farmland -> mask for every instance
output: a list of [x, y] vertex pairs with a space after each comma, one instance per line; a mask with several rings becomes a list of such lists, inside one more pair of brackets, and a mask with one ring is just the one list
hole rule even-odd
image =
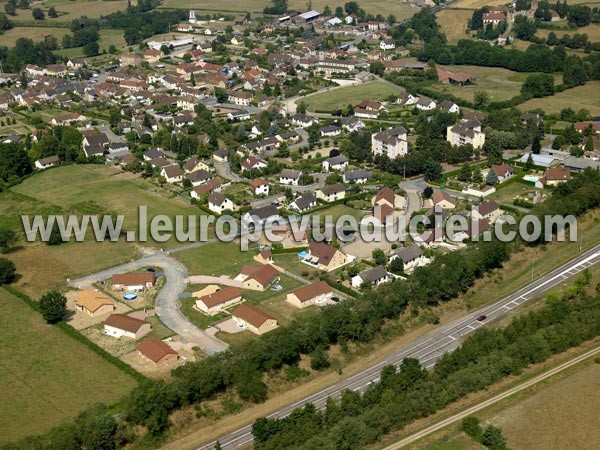
[[[46, 15], [45, 22], [49, 24], [54, 23], [65, 23], [82, 16], [86, 16], [90, 18], [98, 18], [117, 11], [124, 10], [127, 5], [127, 0], [112, 0], [108, 1], [100, 0], [81, 0], [77, 1], [67, 0], [46, 0], [41, 2], [36, 2], [35, 6], [41, 8], [46, 14], [49, 7], [54, 6], [58, 14], [58, 18], [50, 18]], [[17, 14], [14, 18], [15, 22], [24, 21], [32, 21], [32, 13], [31, 9], [17, 9]], [[6, 1], [0, 2], [3, 12]]]
[[3, 388], [3, 394], [0, 400], [0, 408], [3, 412], [0, 418], [0, 435], [2, 440], [14, 440], [34, 432], [44, 433], [54, 426], [73, 417], [85, 408], [97, 402], [113, 403], [135, 386], [135, 380], [104, 360], [82, 344], [69, 337], [57, 328], [45, 324], [41, 316], [24, 303], [4, 290], [0, 290], [0, 313], [3, 319], [3, 325], [0, 329], [0, 338], [3, 344], [0, 349], [1, 365], [0, 378]]
[[588, 110], [592, 115], [596, 115], [600, 114], [600, 97], [597, 95], [600, 89], [600, 81], [588, 81], [586, 85], [573, 88], [556, 94], [550, 97], [536, 99], [532, 99], [520, 105], [520, 109], [525, 110], [530, 110], [538, 108], [544, 109], [546, 113], [558, 113], [565, 108], [570, 108], [577, 110], [584, 108]]
[[350, 104], [355, 105], [364, 99], [377, 100], [385, 100], [392, 95], [398, 95], [403, 89], [390, 83], [377, 81], [360, 85], [333, 89], [331, 91], [306, 97], [304, 100], [307, 105], [309, 110], [328, 111], [345, 108]]
[[438, 23], [441, 27], [448, 40], [448, 44], [456, 44], [461, 39], [465, 39], [469, 37], [465, 32], [468, 22], [472, 15], [472, 11], [466, 10], [443, 9], [436, 15]]
[[554, 32], [559, 39], [566, 34], [572, 36], [575, 34], [587, 34], [590, 41], [595, 42], [600, 41], [600, 24], [590, 24], [590, 25], [573, 30], [558, 30], [538, 29], [535, 35], [546, 39], [550, 32]]

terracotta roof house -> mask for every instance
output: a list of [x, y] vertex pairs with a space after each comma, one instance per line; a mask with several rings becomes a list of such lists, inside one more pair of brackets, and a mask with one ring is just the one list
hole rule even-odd
[[568, 168], [560, 167], [554, 167], [545, 169], [543, 177], [539, 179], [536, 183], [536, 187], [541, 188], [548, 186], [556, 186], [562, 183], [569, 181], [571, 178], [570, 170]]
[[190, 193], [190, 196], [195, 199], [199, 199], [202, 195], [206, 194], [210, 194], [212, 192], [221, 190], [222, 185], [221, 178], [212, 178], [212, 179], [198, 186], [194, 187]]
[[307, 256], [303, 261], [308, 264], [316, 267], [321, 270], [329, 272], [345, 264], [347, 259], [346, 255], [344, 253], [332, 246], [322, 242], [316, 242], [312, 241], [307, 250]]
[[278, 281], [280, 276], [278, 271], [272, 265], [266, 264], [251, 273], [243, 282], [243, 288], [258, 291], [264, 291], [270, 287], [270, 286]]
[[376, 204], [373, 209], [371, 215], [382, 225], [388, 224], [389, 221], [393, 220], [393, 208], [386, 203], [382, 204]]
[[79, 291], [75, 298], [75, 305], [77, 310], [85, 313], [92, 317], [96, 317], [113, 312], [116, 308], [114, 301], [110, 299], [107, 295], [97, 291]]
[[287, 294], [286, 301], [296, 308], [304, 308], [313, 305], [323, 304], [332, 297], [334, 293], [332, 288], [324, 281], [318, 281], [318, 282], [303, 286]]
[[489, 168], [496, 173], [499, 182], [502, 182], [506, 180], [512, 176], [514, 172], [512, 166], [508, 164], [503, 164], [501, 165], [493, 165]]
[[260, 335], [278, 328], [278, 323], [276, 318], [256, 307], [248, 304], [241, 304], [232, 311], [232, 318], [237, 322], [239, 326], [252, 332], [258, 335]]
[[473, 209], [472, 214], [474, 219], [478, 220], [487, 219], [491, 219], [501, 213], [500, 207], [498, 203], [494, 200], [490, 200], [482, 203]]
[[205, 314], [213, 316], [217, 314], [227, 307], [236, 303], [238, 303], [242, 300], [242, 296], [238, 288], [234, 287], [224, 287], [224, 288], [213, 293], [201, 297], [196, 300], [196, 307]]
[[376, 194], [374, 198], [374, 205], [380, 205], [387, 204], [389, 207], [394, 208], [395, 202], [395, 192], [389, 187], [385, 186], [379, 190]]
[[252, 180], [249, 185], [249, 189], [251, 190], [254, 195], [268, 195], [270, 187], [269, 186], [269, 182], [263, 179], [258, 179], [258, 178]]
[[181, 182], [183, 178], [183, 172], [179, 166], [179, 165], [174, 164], [169, 166], [165, 167], [161, 170], [161, 176], [163, 176], [167, 182], [171, 184]]
[[177, 361], [178, 357], [178, 353], [166, 343], [156, 337], [143, 340], [140, 344], [137, 345], [138, 354], [143, 358], [157, 367], [166, 365]]
[[143, 320], [140, 320], [133, 317], [122, 314], [111, 314], [104, 323], [104, 333], [110, 336], [118, 338], [123, 337], [136, 340], [149, 333], [152, 329], [151, 324]]
[[261, 251], [260, 251], [258, 255], [254, 256], [254, 258], [253, 259], [261, 264], [271, 264], [273, 263], [272, 252], [270, 249], [265, 249]]
[[115, 291], [127, 290], [132, 291], [142, 291], [153, 287], [155, 283], [155, 274], [152, 272], [143, 272], [139, 273], [117, 274], [112, 276], [111, 289]]
[[435, 190], [432, 196], [433, 205], [435, 206], [440, 205], [444, 209], [453, 209], [456, 205], [454, 201], [453, 201], [448, 193], [442, 190]]

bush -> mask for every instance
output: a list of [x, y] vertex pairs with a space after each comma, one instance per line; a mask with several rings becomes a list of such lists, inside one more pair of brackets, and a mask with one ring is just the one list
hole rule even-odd
[[63, 318], [67, 311], [66, 306], [67, 300], [65, 296], [56, 291], [50, 291], [40, 299], [40, 309], [43, 316], [46, 321], [51, 324], [57, 323]]
[[0, 286], [2, 285], [11, 283], [14, 279], [16, 274], [16, 268], [13, 262], [6, 258], [0, 258]]

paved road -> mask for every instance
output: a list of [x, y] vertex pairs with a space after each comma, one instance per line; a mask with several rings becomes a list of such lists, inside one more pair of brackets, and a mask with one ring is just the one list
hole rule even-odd
[[386, 447], [382, 450], [398, 450], [430, 434], [440, 430], [481, 410], [517, 393], [522, 391], [581, 362], [582, 361], [600, 353], [600, 346], [583, 354], [529, 380], [461, 412], [428, 427], [423, 430], [411, 435], [404, 439]]
[[195, 344], [208, 354], [213, 354], [226, 350], [228, 345], [222, 341], [206, 333], [198, 328], [181, 313], [178, 303], [179, 295], [185, 290], [187, 273], [186, 267], [178, 261], [170, 257], [164, 252], [157, 252], [137, 260], [77, 279], [70, 281], [70, 285], [77, 288], [88, 286], [96, 282], [110, 278], [113, 274], [128, 272], [151, 266], [162, 268], [166, 279], [165, 284], [155, 299], [155, 311], [165, 325], [178, 334], [186, 341]]
[[[559, 285], [569, 278], [600, 261], [600, 245], [598, 245], [534, 281], [527, 286], [491, 305], [478, 309], [447, 325], [441, 326], [387, 357], [373, 366], [334, 385], [286, 407], [268, 416], [272, 418], [281, 418], [290, 414], [293, 410], [310, 402], [320, 409], [324, 407], [328, 397], [337, 398], [344, 389], [363, 392], [368, 385], [378, 381], [380, 372], [384, 366], [400, 364], [405, 357], [418, 358], [424, 367], [431, 368], [442, 355], [457, 348], [462, 338], [493, 320], [500, 318], [519, 306]], [[253, 439], [251, 424], [218, 439], [223, 449], [232, 450], [251, 443]], [[215, 441], [198, 447], [198, 450], [213, 450]], [[487, 319], [482, 322], [475, 319], [481, 315], [486, 315]]]

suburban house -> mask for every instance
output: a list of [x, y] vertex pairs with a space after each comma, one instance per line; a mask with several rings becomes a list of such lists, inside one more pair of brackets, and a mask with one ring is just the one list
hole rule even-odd
[[243, 170], [261, 170], [267, 168], [267, 162], [261, 159], [257, 158], [253, 156], [249, 156], [241, 161], [240, 164]]
[[483, 14], [483, 22], [484, 26], [490, 24], [494, 26], [496, 26], [501, 22], [507, 19], [505, 15], [501, 13], [496, 13], [488, 12]]
[[335, 125], [330, 125], [320, 128], [320, 135], [324, 137], [333, 137], [337, 136], [341, 134], [341, 129], [339, 126]]
[[415, 97], [411, 94], [405, 91], [398, 95], [398, 98], [397, 103], [403, 106], [409, 106], [413, 105], [417, 102], [417, 98]]
[[443, 209], [453, 209], [456, 207], [456, 203], [452, 199], [450, 195], [446, 191], [440, 190], [435, 190], [431, 198], [434, 207], [439, 205]]
[[452, 126], [448, 126], [447, 131], [447, 141], [451, 143], [454, 146], [459, 146], [467, 144], [471, 144], [475, 150], [482, 148], [485, 142], [485, 135], [482, 131], [481, 124], [478, 120], [470, 120]]
[[273, 263], [272, 252], [270, 249], [264, 249], [260, 251], [258, 255], [254, 256], [253, 259], [261, 264], [271, 264]]
[[163, 168], [160, 173], [162, 177], [164, 177], [167, 183], [172, 184], [177, 183], [182, 181], [183, 177], [183, 172], [179, 166], [179, 165], [174, 164]]
[[291, 169], [282, 169], [279, 179], [281, 184], [298, 186], [300, 178], [302, 174], [302, 171], [295, 170]]
[[407, 131], [402, 125], [394, 128], [376, 133], [373, 134], [371, 139], [372, 143], [372, 151], [374, 155], [379, 155], [386, 154], [391, 160], [399, 156], [403, 156], [408, 153]]
[[404, 272], [411, 272], [414, 268], [424, 264], [427, 260], [424, 256], [422, 249], [418, 245], [414, 244], [409, 247], [404, 247], [400, 249], [394, 254], [390, 256], [389, 260], [390, 262], [397, 258], [401, 259], [404, 265]]
[[449, 100], [444, 100], [439, 104], [438, 108], [446, 112], [452, 113], [456, 114], [460, 112], [460, 107], [455, 103]]
[[556, 186], [562, 183], [568, 182], [571, 178], [570, 169], [563, 167], [546, 168], [543, 177], [536, 181], [535, 186], [539, 188], [543, 188], [546, 186]]
[[215, 292], [199, 297], [196, 301], [196, 308], [208, 315], [213, 316], [218, 314], [225, 308], [241, 301], [242, 300], [242, 296], [238, 288], [234, 287], [225, 287]]
[[391, 208], [395, 208], [395, 192], [389, 187], [385, 186], [378, 191], [375, 196], [373, 202], [374, 205], [380, 205], [380, 206], [385, 204]]
[[355, 117], [355, 116], [351, 116], [346, 118], [342, 118], [342, 128], [346, 129], [349, 132], [355, 132], [365, 127], [365, 125], [363, 121], [358, 118]]
[[52, 167], [57, 163], [59, 162], [59, 157], [55, 155], [53, 156], [52, 156], [36, 160], [35, 165], [36, 169], [45, 169], [51, 167]]
[[278, 323], [276, 318], [256, 307], [248, 304], [241, 304], [232, 311], [232, 317], [237, 323], [239, 327], [250, 331], [258, 335], [260, 335], [278, 328]]
[[358, 170], [344, 172], [343, 177], [343, 181], [346, 183], [350, 183], [363, 184], [373, 177], [373, 172], [363, 169], [356, 169]]
[[418, 101], [417, 101], [415, 105], [417, 109], [427, 111], [433, 110], [435, 109], [437, 105], [435, 101], [426, 97], [420, 97]]
[[345, 197], [345, 186], [340, 183], [332, 185], [325, 186], [316, 190], [316, 196], [317, 198], [326, 202], [331, 202], [344, 199]]
[[151, 324], [149, 322], [125, 315], [116, 313], [109, 316], [104, 323], [104, 333], [110, 336], [118, 338], [123, 337], [136, 340], [151, 332], [152, 328]]
[[492, 223], [502, 212], [498, 203], [494, 200], [490, 200], [480, 204], [472, 209], [472, 218], [476, 220], [489, 219]]
[[304, 128], [309, 127], [313, 125], [313, 123], [318, 123], [318, 119], [316, 117], [312, 117], [304, 114], [296, 114], [296, 115], [292, 117], [291, 121], [294, 126], [299, 126]]
[[177, 362], [178, 358], [178, 353], [171, 347], [160, 339], [156, 338], [149, 338], [142, 341], [137, 347], [138, 354], [145, 360], [149, 362], [156, 367], [163, 366]]
[[253, 97], [251, 93], [245, 92], [237, 92], [229, 94], [228, 99], [229, 102], [240, 106], [249, 106], [251, 103]]
[[75, 306], [77, 310], [83, 312], [92, 317], [96, 317], [113, 312], [116, 308], [115, 302], [106, 295], [97, 291], [79, 291], [75, 298]]
[[207, 182], [193, 188], [190, 192], [190, 196], [195, 199], [200, 199], [202, 195], [206, 194], [210, 194], [211, 192], [220, 191], [222, 188], [222, 184], [220, 178], [213, 178]]
[[150, 161], [154, 159], [159, 158], [165, 159], [168, 157], [167, 156], [164, 152], [157, 148], [152, 148], [143, 153], [143, 159], [146, 161]]
[[302, 213], [316, 206], [317, 202], [317, 199], [315, 195], [311, 193], [306, 193], [301, 196], [297, 198], [289, 204], [290, 208]]
[[381, 266], [376, 266], [378, 267], [373, 267], [366, 270], [353, 277], [352, 276], [351, 284], [353, 288], [358, 288], [365, 283], [370, 283], [374, 287], [378, 287], [380, 284], [392, 281], [393, 277], [389, 274], [385, 268]]
[[376, 224], [383, 226], [388, 226], [393, 219], [393, 212], [394, 214], [393, 208], [386, 203], [378, 204], [374, 205], [371, 215], [374, 219]]
[[333, 297], [334, 293], [332, 288], [324, 281], [320, 281], [307, 285], [303, 286], [287, 294], [286, 301], [293, 306], [297, 308], [304, 308], [313, 305], [319, 305], [325, 303]]
[[152, 272], [142, 272], [138, 273], [134, 273], [116, 274], [112, 276], [111, 287], [112, 291], [120, 291], [124, 290], [131, 291], [143, 291], [152, 288], [155, 283], [155, 274]]
[[246, 273], [242, 274], [246, 277], [243, 282], [243, 288], [258, 291], [264, 291], [279, 280], [281, 274], [271, 265], [267, 264], [260, 266], [247, 266], [244, 268]]
[[455, 73], [438, 68], [437, 69], [438, 82], [439, 81], [446, 84], [451, 84], [461, 86], [472, 84], [472, 75], [464, 72]]
[[500, 165], [491, 165], [490, 170], [495, 172], [497, 176], [499, 182], [503, 182], [509, 178], [514, 174], [512, 166], [508, 164], [504, 164]]
[[228, 210], [233, 212], [236, 206], [233, 201], [229, 199], [222, 194], [218, 192], [212, 192], [208, 198], [208, 208], [213, 212], [220, 215], [224, 211]]
[[276, 207], [272, 205], [268, 205], [263, 207], [254, 209], [246, 213], [242, 218], [242, 222], [247, 225], [253, 224], [256, 225], [263, 225], [268, 219], [275, 220], [281, 217]]
[[208, 171], [209, 169], [209, 165], [195, 156], [192, 156], [185, 162], [184, 167], [184, 171], [187, 173], [195, 172], [196, 171], [203, 170]]
[[258, 195], [268, 195], [269, 193], [269, 182], [263, 179], [255, 179], [250, 182], [249, 187], [249, 188], [255, 196]]
[[385, 51], [387, 50], [391, 50], [396, 48], [396, 44], [394, 40], [390, 38], [386, 38], [388, 39], [381, 40], [379, 45], [380, 49]]
[[214, 178], [213, 174], [203, 169], [199, 169], [201, 170], [196, 170], [188, 174], [187, 173], [187, 177], [190, 181], [193, 187], [203, 184]]
[[327, 159], [322, 162], [322, 166], [324, 171], [328, 172], [331, 170], [343, 171], [347, 167], [349, 162], [347, 157], [343, 155], [339, 155]]
[[303, 261], [304, 262], [321, 270], [329, 272], [347, 263], [347, 257], [343, 252], [328, 244], [321, 242], [314, 242], [313, 240], [307, 249], [307, 254]]

